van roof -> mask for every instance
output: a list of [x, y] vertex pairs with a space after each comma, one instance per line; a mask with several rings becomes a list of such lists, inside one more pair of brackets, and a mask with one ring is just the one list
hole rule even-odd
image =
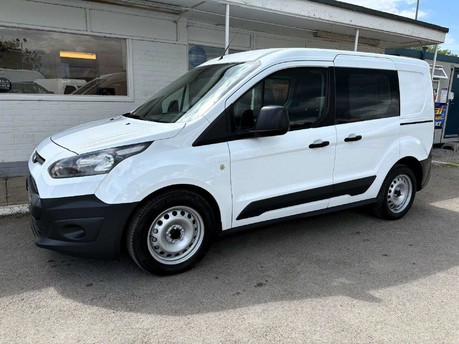
[[396, 65], [424, 65], [425, 61], [410, 58], [381, 54], [373, 53], [357, 52], [341, 50], [322, 49], [302, 48], [274, 48], [272, 49], [266, 49], [254, 50], [232, 54], [224, 55], [223, 58], [215, 58], [203, 64], [203, 65], [207, 65], [225, 63], [237, 63], [255, 61], [259, 61], [263, 64], [273, 64], [283, 62], [299, 60], [322, 61], [334, 61], [337, 56], [341, 55], [363, 57], [384, 58], [391, 61]]

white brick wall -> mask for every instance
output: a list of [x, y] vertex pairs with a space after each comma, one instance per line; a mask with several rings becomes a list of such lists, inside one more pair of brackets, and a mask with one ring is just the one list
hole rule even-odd
[[140, 41], [134, 41], [132, 45], [133, 49], [134, 81], [134, 92], [136, 103], [140, 104], [171, 82], [186, 72], [188, 68], [187, 57], [187, 46], [185, 45]]

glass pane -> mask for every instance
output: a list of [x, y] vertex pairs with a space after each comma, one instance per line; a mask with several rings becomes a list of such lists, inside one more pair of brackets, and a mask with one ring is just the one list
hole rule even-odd
[[229, 90], [243, 78], [258, 66], [258, 64], [249, 62], [240, 64], [218, 64], [196, 68], [188, 72], [155, 95], [145, 103], [131, 113], [125, 116], [151, 121], [167, 123], [184, 122], [188, 122], [205, 115], [209, 108], [227, 94]]
[[327, 86], [327, 69], [323, 68], [296, 68], [279, 71], [271, 75], [259, 83], [243, 95], [234, 103], [230, 109], [231, 116], [232, 132], [237, 132], [250, 130], [254, 128], [259, 114], [262, 107], [270, 105], [284, 106], [287, 110], [289, 114], [290, 126], [292, 130], [297, 129], [310, 128], [322, 116], [326, 114], [327, 108], [326, 94]]
[[385, 71], [358, 69], [340, 69], [336, 69], [337, 123], [344, 123], [390, 117], [399, 115], [399, 100], [398, 79], [397, 72], [393, 71]]
[[126, 68], [126, 43], [124, 39], [111, 38], [33, 30], [0, 28], [0, 81], [0, 92], [7, 93], [30, 93], [41, 94], [45, 93], [64, 94], [109, 95], [127, 95]]

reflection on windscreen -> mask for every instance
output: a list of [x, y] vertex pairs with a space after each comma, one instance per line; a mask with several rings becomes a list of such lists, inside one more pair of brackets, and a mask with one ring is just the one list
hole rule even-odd
[[247, 75], [249, 71], [255, 68], [255, 64], [243, 63], [245, 64], [219, 64], [196, 68], [187, 73], [164, 89], [128, 116], [145, 120], [166, 123], [171, 123], [188, 121], [197, 116], [201, 116], [209, 107], [240, 80]]

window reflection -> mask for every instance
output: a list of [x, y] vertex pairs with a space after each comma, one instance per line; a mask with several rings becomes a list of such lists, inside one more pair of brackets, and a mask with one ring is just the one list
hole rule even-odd
[[[127, 95], [126, 68], [126, 43], [124, 39], [111, 38], [52, 32], [33, 30], [0, 28], [0, 93], [56, 94], [113, 95]], [[79, 90], [85, 86], [84, 92]]]

